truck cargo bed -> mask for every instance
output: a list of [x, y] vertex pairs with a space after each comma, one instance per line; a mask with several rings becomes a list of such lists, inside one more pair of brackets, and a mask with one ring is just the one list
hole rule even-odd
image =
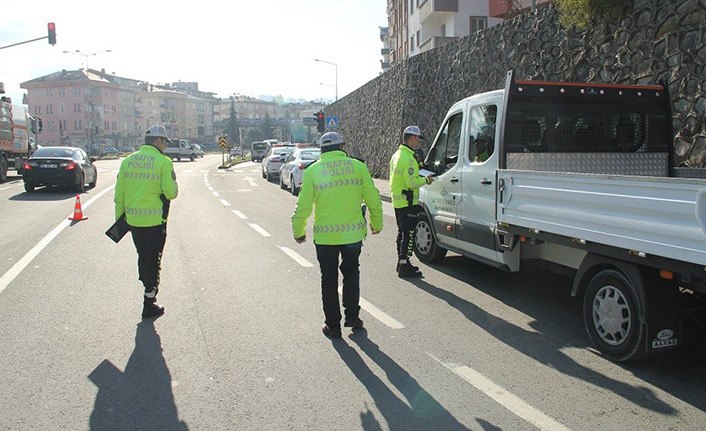
[[706, 266], [705, 202], [699, 203], [699, 199], [706, 200], [706, 180], [670, 178], [510, 170], [498, 170], [497, 221], [504, 223], [627, 250]]

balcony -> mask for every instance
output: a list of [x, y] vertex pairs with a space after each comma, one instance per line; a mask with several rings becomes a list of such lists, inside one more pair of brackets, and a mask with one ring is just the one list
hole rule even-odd
[[420, 53], [436, 48], [456, 39], [458, 37], [444, 37], [436, 36], [429, 38], [420, 45], [419, 50], [420, 48]]
[[423, 23], [429, 19], [438, 16], [439, 14], [452, 13], [458, 12], [458, 0], [426, 0], [419, 6], [420, 22]]
[[388, 48], [382, 48], [381, 51], [381, 55], [386, 56], [384, 55], [389, 55], [390, 53], [390, 49]]

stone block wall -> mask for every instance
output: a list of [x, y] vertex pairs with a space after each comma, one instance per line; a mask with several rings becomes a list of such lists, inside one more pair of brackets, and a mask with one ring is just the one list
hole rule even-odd
[[672, 100], [675, 166], [706, 168], [706, 0], [634, 0], [632, 7], [620, 23], [596, 22], [585, 32], [561, 27], [554, 6], [539, 8], [535, 14], [525, 14], [481, 32], [454, 41], [406, 60], [325, 109], [326, 115], [338, 115], [340, 123], [340, 132], [348, 144], [346, 149], [351, 155], [365, 159], [370, 170], [376, 177], [388, 178], [388, 161], [401, 141], [401, 132], [407, 125], [418, 124], [430, 142], [433, 138], [447, 110], [454, 102], [474, 94], [504, 87], [506, 71], [513, 69], [517, 79], [628, 84], [657, 84], [667, 82]]

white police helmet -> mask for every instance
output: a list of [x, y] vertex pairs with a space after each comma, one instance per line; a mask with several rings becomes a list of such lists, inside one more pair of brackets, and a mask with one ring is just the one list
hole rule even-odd
[[342, 138], [338, 133], [334, 132], [330, 132], [325, 134], [321, 137], [319, 142], [322, 149], [329, 146], [345, 144]]
[[412, 135], [417, 136], [421, 139], [425, 139], [423, 135], [422, 135], [419, 127], [415, 125], [411, 125], [407, 127], [406, 127], [403, 133], [405, 135]]
[[150, 136], [155, 137], [164, 138], [170, 143], [172, 143], [171, 139], [167, 136], [166, 130], [164, 126], [158, 125], [153, 125], [149, 127], [149, 129], [145, 132], [145, 136]]

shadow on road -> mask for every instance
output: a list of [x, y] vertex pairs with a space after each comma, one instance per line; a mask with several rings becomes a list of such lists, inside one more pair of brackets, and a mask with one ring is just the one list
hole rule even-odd
[[[587, 348], [586, 340], [577, 337], [588, 337], [583, 333], [577, 332], [578, 327], [567, 328], [560, 319], [567, 319], [566, 312], [577, 299], [569, 297], [570, 283], [568, 279], [538, 270], [524, 271], [518, 274], [507, 274], [464, 259], [464, 269], [449, 267], [434, 267], [464, 283], [472, 283], [473, 287], [536, 319], [529, 325], [538, 332], [526, 330], [487, 312], [475, 304], [448, 291], [436, 287], [421, 279], [413, 279], [408, 282], [429, 294], [444, 301], [464, 315], [469, 320], [500, 341], [532, 359], [558, 371], [611, 391], [640, 407], [666, 415], [674, 415], [678, 411], [657, 397], [653, 391], [647, 387], [635, 386], [619, 381], [584, 366], [562, 352], [560, 348], [571, 347]], [[507, 286], [498, 286], [498, 277], [507, 279]], [[559, 298], [560, 293], [565, 293], [567, 297]], [[565, 290], [560, 283], [568, 283]], [[453, 266], [459, 265], [458, 260]]]
[[188, 430], [187, 424], [179, 419], [171, 384], [171, 375], [162, 353], [160, 338], [154, 327], [154, 320], [141, 320], [137, 327], [134, 348], [123, 373], [108, 360], [104, 360], [88, 377], [99, 389], [90, 419], [90, 430], [170, 430], [183, 431]]
[[[365, 330], [353, 334], [351, 338], [363, 351], [371, 359], [386, 373], [387, 378], [404, 397], [407, 403], [402, 400], [378, 377], [370, 370], [357, 351], [344, 341], [336, 341], [332, 343], [337, 352], [356, 377], [366, 388], [374, 400], [375, 404], [384, 417], [388, 427], [391, 431], [425, 430], [431, 430], [435, 429], [452, 431], [469, 429], [459, 422], [440, 404], [427, 392], [421, 387], [415, 379], [387, 355], [379, 349], [378, 345], [367, 338], [367, 334]], [[361, 416], [362, 428], [366, 431], [374, 431], [384, 429], [375, 418], [373, 412], [368, 409]]]

